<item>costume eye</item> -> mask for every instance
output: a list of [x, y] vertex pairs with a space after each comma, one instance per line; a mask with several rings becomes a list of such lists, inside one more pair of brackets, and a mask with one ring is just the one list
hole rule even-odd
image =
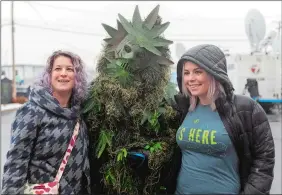
[[130, 53], [132, 50], [130, 46], [126, 45], [124, 47], [125, 52]]

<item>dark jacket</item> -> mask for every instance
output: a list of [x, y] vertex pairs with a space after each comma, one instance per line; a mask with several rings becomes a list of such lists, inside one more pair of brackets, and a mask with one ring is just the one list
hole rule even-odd
[[[189, 60], [195, 63], [205, 62], [204, 67], [207, 63], [211, 63], [204, 69], [210, 68], [209, 73], [212, 74], [218, 74], [216, 78], [224, 87], [227, 96], [220, 96], [215, 102], [217, 110], [228, 133], [235, 147], [239, 160], [239, 171], [241, 186], [241, 194], [269, 194], [273, 179], [274, 159], [275, 156], [274, 143], [269, 123], [266, 114], [260, 105], [249, 97], [238, 95], [234, 95], [232, 91], [232, 87], [228, 78], [226, 78], [226, 61], [224, 61], [222, 56], [218, 57], [212, 55], [222, 55], [219, 51], [213, 52], [218, 49], [207, 44], [200, 47], [193, 48], [182, 56], [178, 64], [178, 84], [181, 93], [181, 87], [183, 63], [185, 60]], [[166, 192], [170, 194], [175, 193], [177, 178], [181, 165], [181, 156], [182, 156], [180, 148], [176, 146], [172, 161], [164, 168], [162, 184], [166, 187]], [[175, 108], [179, 114], [180, 125], [188, 112], [189, 104], [189, 99], [180, 93], [181, 94], [175, 96], [176, 103]], [[219, 64], [222, 62], [221, 66], [217, 66], [221, 71], [214, 71], [212, 64]], [[225, 75], [219, 75], [223, 73]], [[221, 62], [218, 61], [220, 58]]]
[[[62, 108], [57, 100], [45, 89], [41, 87], [36, 87], [31, 91], [30, 100], [17, 111], [15, 120], [12, 126], [12, 141], [10, 149], [7, 154], [7, 159], [4, 168], [2, 191], [3, 194], [23, 194], [23, 187], [27, 181], [32, 184], [36, 184], [50, 182], [54, 180], [73, 133], [74, 127], [79, 116], [80, 105], [73, 103], [71, 108]], [[74, 147], [68, 161], [66, 168], [60, 181], [60, 194], [67, 194], [90, 193], [89, 187], [90, 183], [90, 175], [88, 155], [88, 137], [85, 123], [81, 120], [79, 133]], [[88, 188], [83, 190], [84, 187]]]

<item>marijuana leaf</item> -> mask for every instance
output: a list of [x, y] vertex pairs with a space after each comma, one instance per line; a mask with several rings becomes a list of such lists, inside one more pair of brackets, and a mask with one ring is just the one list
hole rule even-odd
[[160, 129], [160, 124], [158, 119], [160, 116], [161, 115], [166, 111], [164, 107], [159, 107], [158, 110], [153, 111], [155, 112], [151, 112], [146, 110], [143, 112], [143, 117], [141, 121], [141, 125], [143, 125], [147, 120], [149, 123], [149, 128], [153, 130], [154, 130], [157, 134]]
[[116, 183], [116, 178], [113, 176], [111, 168], [109, 168], [106, 172], [106, 180], [107, 182], [112, 184]]
[[127, 157], [127, 150], [124, 148], [123, 148], [118, 152], [117, 159], [118, 162], [123, 160], [123, 159]]
[[140, 124], [143, 125], [145, 122], [146, 121], [150, 118], [151, 114], [149, 111], [145, 110], [143, 113], [143, 117]]
[[149, 152], [151, 153], [155, 152], [159, 150], [160, 150], [164, 149], [162, 147], [162, 143], [160, 142], [155, 142], [157, 143], [153, 143], [146, 145], [147, 146], [143, 149], [147, 150], [151, 151]]
[[148, 150], [150, 147], [150, 145], [147, 145], [143, 148], [146, 150]]
[[158, 142], [156, 144], [155, 143], [153, 147], [156, 149], [154, 150], [161, 150], [162, 148], [161, 144], [162, 143]]
[[137, 5], [136, 8], [135, 8], [132, 20], [133, 26], [137, 28], [137, 29], [142, 28], [142, 21], [141, 16]]
[[98, 144], [96, 150], [96, 152], [97, 158], [101, 158], [100, 157], [104, 151], [107, 145], [111, 147], [112, 146], [112, 142], [113, 134], [112, 132], [107, 132], [107, 131], [102, 129], [99, 135]]
[[136, 6], [133, 17], [132, 22], [132, 24], [125, 19], [121, 14], [118, 15], [122, 26], [123, 26], [125, 30], [128, 34], [128, 40], [130, 40], [131, 44], [135, 45], [139, 45], [139, 46], [144, 48], [158, 56], [161, 56], [161, 52], [155, 47], [162, 46], [167, 46], [171, 44], [173, 42], [162, 38], [157, 38], [160, 34], [164, 32], [169, 25], [169, 23], [166, 23], [162, 25], [159, 25], [152, 29], [152, 28], [156, 22], [158, 14], [159, 6], [158, 6], [149, 14], [144, 23], [143, 22], [141, 18], [138, 6]]
[[94, 109], [94, 112], [97, 113], [101, 111], [101, 105], [98, 100], [94, 97], [96, 96], [91, 95], [90, 97], [86, 99], [82, 106], [82, 114], [85, 114], [91, 110]]
[[106, 24], [101, 23], [103, 24], [102, 25], [104, 28], [108, 33], [111, 37], [115, 37], [117, 34], [118, 32], [119, 31], [110, 26]]
[[151, 30], [155, 23], [156, 23], [158, 15], [160, 5], [157, 5], [150, 13], [145, 20], [144, 25], [148, 28], [146, 29]]
[[119, 21], [117, 21], [118, 29], [118, 30], [115, 29], [109, 26], [110, 25], [102, 24], [102, 25], [107, 32], [111, 37], [112, 38], [107, 38], [103, 40], [108, 43], [110, 45], [114, 47], [111, 47], [111, 50], [114, 50], [122, 40], [126, 37], [127, 33]]
[[[152, 53], [147, 52], [143, 52], [144, 57], [140, 58], [141, 57], [134, 59], [134, 67], [132, 67], [134, 71], [138, 72], [147, 71], [146, 69], [150, 67], [154, 69], [154, 73], [158, 74], [160, 71], [161, 66], [168, 66], [173, 64], [173, 62], [165, 57], [163, 56], [158, 56]], [[159, 77], [157, 76], [156, 76], [157, 78]]]
[[170, 23], [168, 22], [165, 23], [161, 25], [155, 26], [153, 28], [150, 32], [151, 37], [154, 38], [155, 38], [161, 35], [168, 27]]
[[171, 82], [168, 82], [167, 86], [165, 87], [165, 91], [164, 96], [165, 100], [170, 104], [174, 103], [175, 101], [175, 100], [174, 96], [178, 93], [176, 89], [177, 86], [175, 86], [177, 85]]
[[[145, 48], [155, 54], [159, 56], [161, 55], [161, 53], [160, 51], [156, 49], [154, 45], [156, 42], [152, 39], [154, 38], [149, 37], [149, 32], [142, 28], [136, 25], [134, 26], [127, 21], [123, 16], [119, 14], [119, 16], [121, 23], [126, 31], [128, 32], [129, 40], [131, 40], [132, 44], [135, 44], [140, 46], [141, 47]], [[141, 24], [140, 26], [142, 26]], [[152, 44], [153, 42], [154, 44]]]
[[110, 76], [111, 76], [119, 81], [122, 86], [125, 86], [129, 84], [133, 77], [133, 75], [126, 70], [130, 68], [128, 65], [128, 61], [125, 59], [110, 60], [108, 59], [110, 62], [107, 66], [106, 70], [104, 71]]
[[158, 132], [160, 128], [160, 125], [158, 119], [161, 114], [162, 113], [160, 113], [157, 111], [155, 111], [150, 117], [149, 119], [148, 117], [149, 125], [150, 123], [150, 128], [154, 130], [156, 132]]
[[146, 109], [143, 113], [143, 117], [140, 124], [143, 125], [145, 122], [146, 121], [148, 120], [152, 125], [155, 125], [158, 118], [161, 114], [165, 113], [165, 108], [163, 107], [159, 107], [158, 110], [153, 112], [153, 113], [147, 110]]
[[[142, 52], [139, 51], [145, 51], [151, 55], [145, 57], [147, 58], [142, 58], [141, 63], [131, 63], [139, 72], [145, 69], [150, 66], [154, 68], [154, 72], [158, 73], [159, 67], [161, 65], [170, 65], [174, 63], [165, 57], [163, 53], [162, 47], [167, 47], [174, 42], [158, 37], [166, 30], [170, 23], [168, 22], [163, 24], [157, 23], [159, 10], [160, 5], [157, 5], [146, 18], [143, 22], [137, 5], [135, 8], [134, 13], [132, 18], [132, 22], [130, 22], [119, 13], [118, 16], [120, 21], [117, 21], [118, 25], [118, 29], [113, 28], [105, 24], [102, 24], [105, 29], [111, 37], [104, 40], [108, 43], [107, 53], [111, 52], [115, 52], [115, 58], [119, 59], [123, 58], [130, 59], [139, 60], [137, 55]], [[118, 69], [120, 70], [115, 70], [116, 73], [114, 77], [118, 78], [119, 81], [124, 84], [130, 82], [130, 78], [132, 75], [122, 69]]]

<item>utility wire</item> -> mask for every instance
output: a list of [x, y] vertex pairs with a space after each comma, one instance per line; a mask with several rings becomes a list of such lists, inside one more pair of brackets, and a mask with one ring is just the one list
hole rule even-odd
[[47, 24], [46, 20], [44, 18], [36, 8], [28, 1], [23, 1], [23, 2], [28, 4], [36, 13], [41, 19], [45, 24]]
[[[42, 6], [49, 7], [56, 9], [62, 9], [67, 10], [73, 12], [77, 12], [82, 13], [93, 14], [98, 11], [95, 10], [91, 11], [92, 10], [78, 9], [65, 7], [61, 6], [45, 4], [40, 3], [36, 1], [31, 1], [34, 5], [35, 4]], [[194, 17], [199, 17], [203, 19], [226, 20], [226, 19], [226, 18], [218, 17], [213, 18], [207, 17], [209, 16], [191, 15]], [[244, 16], [240, 16], [238, 17], [232, 16], [234, 17], [228, 17], [227, 20], [244, 20]], [[189, 17], [185, 16], [186, 17], [180, 16], [171, 19], [175, 20], [180, 20], [178, 21], [185, 20], [183, 21], [190, 19]], [[281, 18], [281, 15], [277, 15], [273, 16], [267, 15], [268, 16], [264, 16], [264, 18]], [[29, 2], [31, 2], [30, 1], [26, 1]]]
[[[72, 32], [68, 30], [55, 28], [49, 27], [44, 27], [32, 25], [26, 24], [18, 24], [18, 25], [27, 27], [36, 28], [34, 27], [42, 29], [51, 30], [59, 32], [65, 32], [79, 34], [85, 34], [83, 35], [87, 34], [91, 35], [93, 33], [82, 32], [72, 31]], [[47, 22], [44, 18], [40, 13], [40, 11], [38, 11], [38, 9], [31, 4], [35, 2], [30, 3], [32, 2], [28, 1], [22, 1], [25, 3], [29, 5], [36, 13], [39, 17], [45, 24], [49, 26]], [[65, 7], [59, 7], [63, 9], [68, 9], [70, 11], [74, 11], [71, 9], [69, 9]], [[85, 10], [78, 10], [80, 11], [84, 13], [85, 13]], [[36, 3], [35, 4], [43, 5], [45, 4]], [[55, 6], [49, 5], [52, 7], [57, 7]], [[79, 27], [74, 27], [77, 28]], [[105, 35], [100, 35], [103, 36]], [[98, 34], [97, 36], [99, 36]]]
[[62, 9], [67, 10], [73, 12], [77, 12], [82, 13], [86, 14], [85, 13], [93, 14], [97, 11], [92, 10], [94, 11], [79, 9], [69, 8], [60, 6], [56, 6], [52, 5], [44, 4], [36, 2], [31, 2], [34, 4], [40, 5], [41, 6], [50, 7], [56, 9]]
[[[25, 27], [30, 28], [34, 28], [43, 30], [47, 30], [59, 32], [65, 32], [69, 33], [85, 35], [89, 36], [104, 37], [106, 36], [104, 35], [95, 33], [85, 32], [74, 31], [62, 29], [47, 27], [38, 26], [34, 25], [22, 24], [16, 23], [16, 25]], [[248, 39], [240, 38], [227, 38], [221, 39], [213, 38], [209, 39], [189, 38], [181, 37], [179, 38], [169, 38], [174, 40], [172, 41], [224, 41], [235, 41], [244, 42]], [[179, 37], [178, 35], [177, 37]]]
[[85, 32], [74, 31], [63, 29], [48, 27], [44, 27], [35, 25], [23, 24], [19, 23], [15, 23], [16, 25], [24, 27], [31, 28], [46, 30], [54, 31], [59, 32], [64, 32], [76, 34], [79, 34], [91, 36], [97, 36], [102, 37], [106, 35], [104, 35], [95, 33]]
[[[43, 30], [47, 30], [59, 32], [63, 32], [77, 34], [92, 36], [104, 37], [105, 35], [95, 33], [87, 32], [75, 31], [63, 29], [48, 27], [42, 27], [42, 26], [26, 24], [16, 23], [16, 25], [25, 27], [30, 28], [34, 28]], [[43, 17], [37, 9], [28, 1], [24, 1], [24, 3], [27, 3], [32, 8], [45, 24], [47, 23]], [[72, 11], [76, 10], [77, 11], [85, 13], [85, 10], [70, 9], [65, 7], [60, 7], [62, 9], [66, 9]], [[183, 38], [178, 38], [178, 40], [182, 40], [184, 39], [188, 41], [192, 41], [190, 40], [197, 41], [201, 39], [193, 39], [191, 38], [189, 39], [183, 37]], [[54, 7], [58, 7], [58, 6], [47, 5], [45, 6]], [[239, 41], [244, 41], [241, 39], [233, 39]], [[44, 4], [37, 3], [36, 4], [42, 5]], [[217, 39], [212, 39], [215, 40], [219, 40]], [[176, 36], [179, 37], [179, 36], [180, 35]], [[220, 40], [222, 40], [221, 38]], [[230, 40], [229, 38], [228, 40]], [[2, 28], [2, 25], [1, 26]]]
[[11, 23], [4, 23], [6, 24], [1, 24], [1, 28], [7, 26], [11, 25]]
[[[93, 36], [105, 36], [103, 35], [99, 35], [94, 33], [84, 32], [72, 31], [63, 29], [59, 29], [50, 27], [49, 28], [45, 27], [36, 26], [24, 24], [17, 24], [19, 25], [32, 28], [36, 28], [40, 29], [51, 30], [59, 32], [66, 32], [70, 33], [81, 34]], [[84, 13], [88, 11], [89, 12], [93, 13], [92, 11], [84, 10], [75, 9], [64, 7], [50, 5], [38, 3], [39, 2], [32, 2], [34, 5], [34, 3], [39, 5], [56, 8], [63, 9], [70, 11], [74, 11]], [[37, 9], [32, 5], [30, 1], [22, 1], [25, 3], [29, 4], [30, 6], [37, 14], [46, 25], [47, 23], [46, 21]], [[199, 36], [198, 34], [192, 35], [187, 35], [181, 34], [183, 35], [173, 35], [177, 37], [182, 36]], [[238, 36], [236, 35], [228, 35], [231, 36]], [[183, 20], [183, 18], [179, 20]], [[243, 40], [238, 40], [241, 41]], [[204, 36], [206, 36], [205, 34]], [[2, 25], [1, 26], [2, 28]]]

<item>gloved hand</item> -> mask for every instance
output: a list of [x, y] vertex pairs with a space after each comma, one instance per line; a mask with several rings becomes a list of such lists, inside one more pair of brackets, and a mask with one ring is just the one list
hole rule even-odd
[[128, 152], [127, 156], [128, 162], [131, 168], [135, 169], [139, 169], [144, 167], [148, 167], [148, 154], [144, 151], [145, 152], [141, 152], [131, 151], [132, 152]]
[[148, 174], [149, 169], [148, 164], [148, 154], [144, 151], [136, 150], [138, 151], [134, 151], [128, 152], [127, 158], [127, 162], [128, 162], [130, 167], [133, 169], [137, 176], [143, 180], [145, 179]]

